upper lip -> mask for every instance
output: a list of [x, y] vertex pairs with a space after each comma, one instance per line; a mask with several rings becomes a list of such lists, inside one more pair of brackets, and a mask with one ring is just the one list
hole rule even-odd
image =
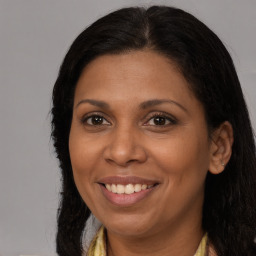
[[109, 177], [105, 177], [98, 180], [98, 183], [107, 184], [120, 184], [124, 185], [131, 184], [141, 184], [154, 185], [159, 183], [159, 181], [151, 179], [146, 179], [141, 177], [133, 176], [107, 176]]

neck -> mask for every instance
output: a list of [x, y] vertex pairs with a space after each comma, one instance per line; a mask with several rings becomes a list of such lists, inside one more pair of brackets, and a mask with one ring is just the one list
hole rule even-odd
[[185, 222], [182, 226], [176, 224], [169, 227], [164, 227], [164, 229], [160, 230], [156, 233], [139, 237], [128, 237], [113, 233], [111, 231], [107, 231], [107, 238], [108, 256], [120, 256], [118, 255], [135, 256], [143, 255], [152, 256], [159, 256], [157, 255], [168, 256], [170, 255], [175, 256], [191, 256], [195, 254], [198, 247], [203, 236], [203, 231], [201, 225], [201, 220], [197, 222], [194, 222], [189, 229]]

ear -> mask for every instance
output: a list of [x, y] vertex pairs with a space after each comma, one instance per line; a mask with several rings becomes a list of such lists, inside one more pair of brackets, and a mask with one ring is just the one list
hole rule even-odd
[[224, 171], [225, 167], [230, 159], [232, 153], [233, 137], [233, 129], [231, 124], [227, 121], [226, 121], [220, 125], [212, 134], [211, 138], [210, 153], [210, 158], [209, 171], [213, 174], [218, 174]]

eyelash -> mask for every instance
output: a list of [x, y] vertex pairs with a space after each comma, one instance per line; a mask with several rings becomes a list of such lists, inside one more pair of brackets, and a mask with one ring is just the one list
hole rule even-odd
[[170, 116], [170, 115], [163, 112], [157, 112], [159, 113], [154, 113], [149, 117], [147, 122], [143, 125], [146, 125], [147, 126], [148, 123], [155, 118], [159, 117], [165, 119], [166, 122], [166, 119], [169, 123], [170, 124], [158, 125], [148, 125], [149, 126], [154, 126], [161, 128], [165, 128], [167, 126], [173, 125], [177, 124], [177, 120], [172, 116]]
[[[163, 112], [157, 112], [159, 113], [154, 113], [149, 116], [151, 117], [148, 117], [146, 122], [142, 124], [145, 126], [155, 126], [160, 128], [164, 128], [164, 127], [177, 124], [177, 120], [173, 117]], [[81, 123], [84, 125], [91, 126], [96, 126], [111, 125], [111, 123], [106, 119], [102, 113], [91, 113], [89, 114], [88, 114], [81, 119]], [[107, 122], [109, 124], [100, 124], [98, 125], [90, 123], [89, 125], [88, 120], [94, 117], [98, 117], [103, 118], [103, 122]], [[167, 124], [159, 125], [153, 124], [155, 125], [150, 125], [149, 122], [155, 118], [157, 118], [158, 117], [163, 118], [166, 123], [166, 121], [170, 122]]]
[[108, 124], [107, 125], [111, 124], [110, 123], [104, 116], [102, 113], [91, 113], [89, 114], [88, 114], [82, 117], [81, 119], [81, 123], [84, 125], [93, 126], [98, 126], [105, 125], [107, 124], [102, 124], [98, 125], [90, 124], [89, 125], [88, 120], [94, 117], [98, 117], [103, 118], [104, 121], [102, 122], [107, 121]]

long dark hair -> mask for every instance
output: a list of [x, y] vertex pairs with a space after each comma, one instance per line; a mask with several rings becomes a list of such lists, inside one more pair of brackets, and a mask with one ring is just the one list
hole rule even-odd
[[80, 34], [70, 48], [61, 66], [53, 91], [52, 124], [52, 137], [62, 173], [62, 185], [61, 200], [58, 214], [57, 253], [61, 256], [81, 256], [83, 250], [82, 245], [82, 233], [90, 211], [80, 196], [76, 188], [73, 177], [69, 153], [68, 143], [72, 114], [74, 91], [79, 77], [84, 67], [91, 61], [97, 57], [106, 54], [117, 54], [137, 50], [150, 49], [169, 58], [177, 64], [180, 70], [189, 83], [194, 94], [204, 106], [207, 123], [210, 131], [217, 127], [224, 121], [228, 121], [232, 124], [234, 132], [234, 140], [232, 156], [223, 173], [218, 175], [207, 174], [205, 190], [205, 199], [203, 211], [203, 229], [208, 232], [209, 238], [219, 256], [230, 255], [248, 256], [256, 255], [256, 249], [253, 241], [256, 234], [256, 163], [254, 138], [246, 105], [232, 59], [223, 44], [215, 34], [194, 16], [179, 9], [161, 6], [153, 6], [147, 9], [143, 8], [125, 8], [114, 12], [98, 20]]

